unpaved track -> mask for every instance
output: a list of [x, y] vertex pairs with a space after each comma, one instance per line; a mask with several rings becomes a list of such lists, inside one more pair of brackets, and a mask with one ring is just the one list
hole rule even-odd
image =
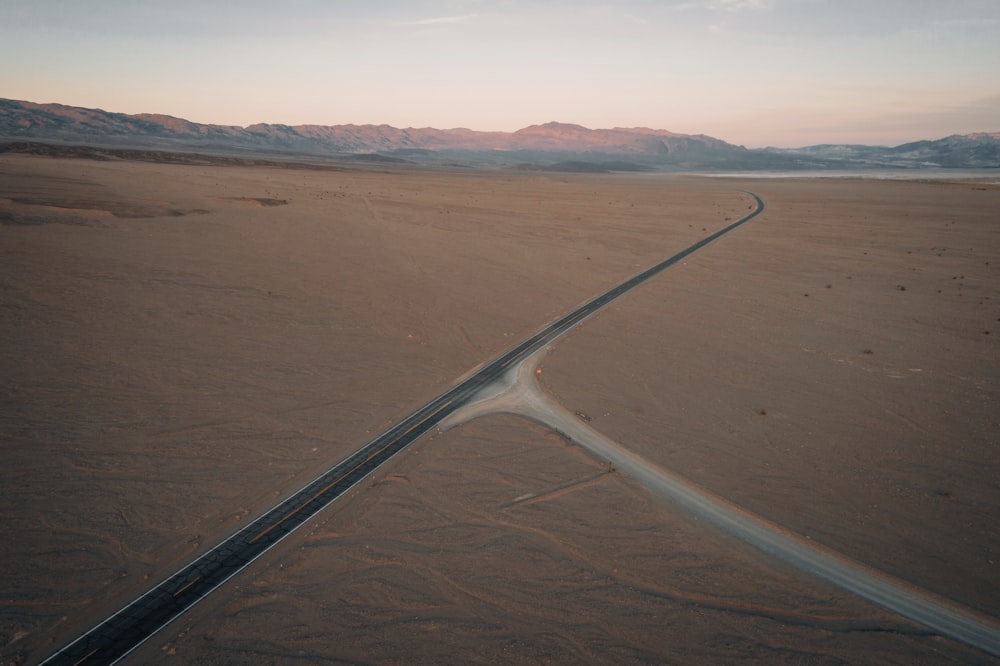
[[511, 369], [493, 384], [484, 388], [476, 399], [444, 420], [440, 427], [447, 429], [490, 413], [510, 413], [528, 418], [561, 434], [668, 500], [770, 555], [923, 625], [940, 634], [974, 647], [994, 656], [1000, 656], [1000, 626], [994, 620], [852, 560], [751, 513], [639, 457], [594, 429], [543, 393], [535, 380], [537, 369], [546, 350], [542, 349]]

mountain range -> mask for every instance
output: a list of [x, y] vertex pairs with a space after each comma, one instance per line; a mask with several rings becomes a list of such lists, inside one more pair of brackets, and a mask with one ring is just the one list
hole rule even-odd
[[310, 125], [256, 124], [245, 127], [196, 123], [163, 114], [125, 114], [72, 106], [0, 99], [0, 150], [24, 149], [26, 142], [60, 146], [81, 145], [114, 149], [184, 151], [206, 154], [356, 160], [579, 171], [644, 171], [935, 168], [1000, 168], [1000, 132], [959, 135], [890, 147], [854, 145], [820, 145], [794, 149], [749, 149], [705, 135], [691, 135], [646, 128], [589, 129], [580, 125], [552, 122], [509, 132], [486, 132], [467, 129], [397, 128], [387, 125]]

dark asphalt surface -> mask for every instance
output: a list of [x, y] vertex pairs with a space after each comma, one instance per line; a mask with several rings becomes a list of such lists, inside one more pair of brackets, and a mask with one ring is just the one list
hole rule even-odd
[[764, 210], [764, 203], [756, 194], [749, 193], [757, 203], [751, 213], [596, 297], [523, 341], [425, 405], [210, 550], [45, 660], [43, 664], [108, 664], [115, 663], [229, 579], [333, 501], [462, 406], [481, 389], [502, 375], [508, 367], [523, 360], [620, 296], [757, 216]]

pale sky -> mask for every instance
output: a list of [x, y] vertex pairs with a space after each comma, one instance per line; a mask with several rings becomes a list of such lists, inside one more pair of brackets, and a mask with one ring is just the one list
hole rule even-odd
[[0, 97], [90, 107], [125, 113], [160, 112], [198, 122], [246, 126], [258, 122], [297, 124], [387, 123], [394, 126], [512, 130], [550, 120], [596, 128], [644, 126], [686, 133], [702, 133], [749, 147], [848, 143], [889, 144], [977, 131], [1000, 131], [1000, 0], [578, 0], [284, 0], [1, 0], [0, 5]]

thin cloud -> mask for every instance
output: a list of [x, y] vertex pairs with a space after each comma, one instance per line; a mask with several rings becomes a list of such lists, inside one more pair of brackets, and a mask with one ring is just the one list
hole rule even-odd
[[684, 11], [697, 10], [705, 10], [717, 13], [729, 13], [747, 10], [757, 11], [758, 10], [766, 10], [772, 8], [773, 0], [695, 0], [672, 5], [674, 10]]
[[639, 25], [649, 25], [650, 21], [644, 17], [632, 14], [625, 14], [624, 17], [629, 22]]
[[417, 26], [428, 26], [447, 25], [464, 23], [474, 19], [479, 15], [476, 14], [468, 14], [463, 15], [436, 17], [428, 18], [405, 22], [404, 25]]
[[771, 5], [770, 0], [711, 0], [708, 4], [709, 9], [718, 12], [735, 12], [747, 10], [762, 10], [769, 9]]

